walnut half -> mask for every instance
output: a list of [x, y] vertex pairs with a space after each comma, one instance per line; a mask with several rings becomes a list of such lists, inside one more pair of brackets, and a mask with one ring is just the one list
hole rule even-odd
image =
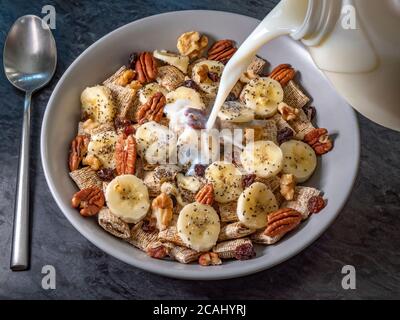
[[201, 35], [198, 31], [190, 31], [185, 33], [184, 33], [178, 38], [177, 47], [181, 55], [188, 56], [192, 59], [196, 58], [201, 56], [208, 44], [208, 39], [205, 35]]
[[162, 193], [154, 199], [152, 203], [152, 219], [156, 219], [156, 224], [157, 228], [161, 231], [166, 229], [169, 225], [172, 219], [173, 215], [173, 202], [171, 198], [165, 193]]
[[280, 183], [280, 192], [283, 197], [288, 201], [293, 200], [295, 189], [296, 184], [294, 175], [292, 174], [284, 174], [281, 176]]

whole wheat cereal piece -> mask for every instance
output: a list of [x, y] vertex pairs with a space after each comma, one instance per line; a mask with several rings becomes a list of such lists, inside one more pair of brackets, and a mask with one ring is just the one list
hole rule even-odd
[[247, 227], [245, 226], [240, 222], [236, 222], [228, 224], [221, 228], [218, 240], [220, 242], [228, 240], [237, 239], [245, 237], [255, 232], [255, 230]]
[[116, 237], [124, 239], [128, 239], [130, 236], [130, 229], [128, 224], [115, 215], [111, 213], [111, 211], [107, 208], [102, 208], [99, 213], [98, 216], [98, 222], [101, 227], [108, 232]]
[[232, 222], [236, 222], [238, 221], [237, 210], [237, 201], [232, 201], [234, 202], [224, 203], [225, 204], [220, 203], [218, 204], [218, 208], [220, 216], [220, 219], [222, 223]]
[[291, 80], [284, 88], [284, 100], [282, 100], [290, 106], [295, 107], [300, 109], [306, 105], [310, 100], [310, 98], [302, 91], [300, 87], [295, 81]]
[[164, 242], [164, 244], [168, 251], [168, 255], [173, 259], [181, 263], [186, 264], [196, 261], [199, 258], [202, 253], [183, 246], [179, 246], [174, 244], [170, 242]]
[[181, 238], [178, 233], [177, 227], [173, 225], [171, 225], [166, 229], [158, 233], [158, 239], [163, 242], [170, 242], [175, 244], [179, 246], [186, 246], [182, 239]]
[[146, 251], [147, 247], [152, 243], [157, 242], [158, 238], [158, 232], [157, 230], [151, 231], [144, 231], [142, 228], [143, 224], [143, 220], [132, 227], [130, 231], [130, 237], [124, 240], [143, 251]]
[[289, 201], [284, 201], [281, 206], [281, 207], [294, 209], [301, 213], [302, 215], [303, 220], [307, 219], [310, 214], [310, 212], [308, 206], [308, 202], [311, 198], [315, 196], [318, 196], [322, 193], [318, 189], [310, 187], [300, 186], [296, 186], [293, 200]]
[[213, 249], [212, 251], [218, 254], [221, 259], [232, 259], [236, 257], [237, 251], [241, 246], [247, 246], [252, 247], [252, 241], [248, 238], [242, 238], [240, 239], [230, 240], [218, 243]]
[[250, 236], [250, 239], [255, 243], [266, 245], [270, 245], [274, 244], [279, 241], [282, 237], [283, 236], [268, 237], [270, 236], [265, 235], [265, 229], [258, 231]]
[[102, 189], [102, 181], [94, 170], [87, 166], [80, 169], [72, 171], [69, 174], [72, 179], [76, 184], [80, 190], [92, 187], [97, 187], [101, 189]]

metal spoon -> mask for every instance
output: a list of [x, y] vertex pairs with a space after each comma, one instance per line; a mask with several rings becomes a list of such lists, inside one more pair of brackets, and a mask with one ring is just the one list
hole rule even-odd
[[21, 143], [17, 185], [14, 218], [12, 249], [10, 268], [15, 271], [26, 270], [29, 264], [29, 151], [30, 129], [30, 111], [31, 97], [34, 91], [38, 90], [49, 82], [55, 72], [57, 56], [55, 41], [49, 28], [39, 17], [32, 15], [27, 15], [21, 17], [14, 23], [9, 32], [6, 39], [3, 55], [4, 67], [5, 73], [9, 81], [16, 87], [26, 93], [25, 97]]

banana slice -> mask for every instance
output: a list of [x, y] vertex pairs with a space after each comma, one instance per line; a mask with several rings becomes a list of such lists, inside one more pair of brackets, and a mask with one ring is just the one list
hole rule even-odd
[[150, 206], [150, 202], [147, 188], [142, 180], [133, 175], [120, 175], [113, 179], [107, 186], [105, 194], [107, 205], [113, 214], [117, 216], [127, 223], [136, 223], [143, 219], [146, 215]]
[[183, 100], [186, 101], [187, 105], [193, 108], [201, 109], [205, 109], [205, 106], [200, 95], [196, 90], [182, 86], [171, 92], [170, 92], [166, 95], [167, 101], [168, 104], [172, 104], [179, 100]]
[[214, 190], [214, 197], [217, 202], [222, 203], [227, 203], [236, 200], [239, 196], [243, 190], [242, 187], [242, 176], [240, 170], [231, 163], [220, 161], [212, 163], [205, 171], [205, 176], [208, 182], [213, 184]]
[[240, 159], [244, 169], [249, 173], [254, 173], [259, 177], [268, 178], [276, 175], [282, 170], [283, 164], [283, 154], [281, 150], [274, 142], [261, 140], [262, 141], [258, 141], [252, 142], [246, 145], [240, 156]]
[[197, 130], [190, 128], [185, 129], [182, 134], [180, 134], [177, 140], [177, 151], [178, 163], [183, 166], [191, 165], [197, 162], [200, 156], [199, 154], [200, 146], [200, 134], [199, 130]]
[[313, 149], [307, 144], [303, 142], [296, 140], [291, 140], [282, 144], [280, 147], [283, 153], [283, 172], [286, 174], [293, 174], [295, 177], [297, 182], [300, 183], [304, 182], [309, 179], [315, 170], [317, 165], [317, 158], [315, 153]]
[[165, 50], [156, 50], [152, 53], [155, 58], [160, 60], [177, 68], [181, 71], [186, 74], [187, 72], [188, 67], [189, 63], [189, 57], [187, 56], [183, 56], [168, 52]]
[[192, 69], [192, 78], [198, 85], [203, 91], [209, 94], [216, 94], [218, 87], [219, 81], [224, 69], [224, 65], [220, 62], [212, 60], [202, 60], [194, 65]]
[[226, 101], [222, 106], [218, 114], [218, 117], [222, 120], [235, 123], [240, 123], [249, 122], [253, 120], [255, 116], [255, 114], [254, 110], [248, 108], [242, 103], [238, 101]]
[[115, 168], [115, 161], [114, 156], [115, 148], [116, 142], [117, 144], [118, 137], [117, 133], [113, 131], [105, 131], [100, 133], [91, 135], [89, 144], [88, 145], [88, 155], [94, 156], [100, 160], [104, 168]]
[[163, 142], [167, 142], [170, 140], [170, 136], [169, 129], [165, 126], [161, 125], [155, 121], [151, 121], [143, 124], [137, 128], [135, 135], [138, 147], [138, 151], [141, 156], [144, 156], [146, 151], [149, 146], [158, 141]]
[[184, 206], [179, 214], [177, 222], [177, 228], [179, 236], [186, 245], [194, 250], [201, 252], [210, 250], [217, 242], [220, 229], [220, 221], [217, 213], [213, 207], [195, 202]]
[[112, 122], [116, 114], [117, 110], [112, 98], [110, 89], [104, 86], [99, 85], [97, 86], [87, 88], [82, 92], [81, 97], [82, 112], [96, 122], [103, 123]]
[[150, 98], [155, 94], [159, 92], [163, 93], [166, 96], [168, 92], [166, 89], [157, 83], [153, 82], [146, 85], [142, 88], [139, 91], [139, 102], [142, 104], [146, 103], [148, 100]]
[[278, 104], [283, 101], [284, 93], [282, 87], [279, 82], [271, 78], [267, 77], [262, 77], [251, 80], [244, 88], [243, 91], [243, 99], [247, 107], [255, 111], [256, 115], [263, 118], [267, 118], [272, 116], [277, 113]]
[[268, 214], [279, 209], [278, 205], [275, 197], [271, 190], [264, 184], [259, 182], [254, 182], [250, 187], [246, 188], [240, 196], [238, 200], [237, 207], [237, 215], [240, 221], [244, 225], [249, 228], [258, 229], [265, 227], [267, 224], [267, 218]]

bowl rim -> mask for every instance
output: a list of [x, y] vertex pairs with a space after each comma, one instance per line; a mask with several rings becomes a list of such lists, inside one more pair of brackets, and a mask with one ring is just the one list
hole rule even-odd
[[52, 180], [48, 165], [48, 157], [46, 141], [50, 111], [56, 95], [68, 74], [88, 52], [95, 50], [99, 43], [126, 28], [131, 28], [141, 24], [145, 20], [152, 19], [179, 14], [201, 14], [232, 15], [251, 20], [257, 23], [261, 22], [258, 19], [244, 15], [224, 11], [212, 10], [183, 10], [179, 11], [174, 11], [148, 16], [123, 25], [101, 37], [82, 52], [70, 65], [65, 71], [54, 88], [48, 102], [43, 116], [40, 140], [40, 148], [42, 165], [46, 181], [53, 197], [62, 213], [78, 232], [82, 235], [90, 242], [98, 248], [110, 255], [130, 265], [152, 273], [174, 278], [190, 280], [211, 280], [237, 278], [262, 271], [273, 267], [293, 257], [306, 248], [319, 238], [334, 221], [342, 210], [349, 198], [358, 174], [360, 162], [360, 129], [355, 110], [350, 107], [349, 114], [355, 124], [354, 133], [354, 137], [356, 144], [356, 150], [353, 149], [356, 167], [352, 169], [353, 175], [349, 177], [350, 185], [349, 191], [337, 207], [338, 209], [330, 217], [323, 227], [319, 228], [312, 237], [303, 241], [302, 245], [279, 259], [275, 259], [275, 261], [266, 265], [264, 261], [256, 261], [245, 268], [240, 269], [216, 270], [212, 272], [203, 273], [194, 271], [183, 271], [177, 273], [161, 265], [157, 267], [150, 265], [145, 261], [137, 259], [133, 261], [126, 258], [125, 254], [119, 251], [113, 251], [107, 243], [103, 241], [98, 241], [78, 223], [72, 220], [65, 212], [61, 197], [58, 193]]

